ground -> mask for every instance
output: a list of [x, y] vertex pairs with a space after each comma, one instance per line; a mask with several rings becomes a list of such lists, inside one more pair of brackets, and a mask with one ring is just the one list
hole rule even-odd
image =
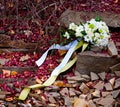
[[[111, 12], [111, 14], [119, 14], [120, 10], [119, 5], [120, 4], [118, 0], [107, 0], [109, 1], [103, 0], [84, 0], [79, 1], [69, 0], [33, 0], [29, 1], [23, 0], [15, 0], [11, 1], [7, 0], [1, 0], [0, 3], [0, 71], [1, 69], [0, 78], [0, 106], [3, 107], [74, 107], [120, 107], [120, 75], [115, 72], [106, 72], [102, 71], [97, 74], [93, 72], [90, 72], [90, 75], [81, 75], [76, 69], [76, 64], [64, 73], [60, 74], [55, 82], [50, 86], [44, 88], [40, 88], [31, 90], [26, 100], [22, 101], [17, 99], [24, 87], [38, 83], [40, 84], [47, 80], [55, 67], [60, 63], [64, 56], [60, 54], [58, 50], [51, 51], [47, 57], [46, 61], [39, 67], [36, 65], [35, 61], [39, 59], [44, 52], [54, 43], [59, 43], [60, 45], [63, 40], [60, 36], [60, 32], [59, 19], [62, 13], [69, 8], [75, 11], [86, 12], [93, 12], [97, 11], [105, 13], [106, 12]], [[117, 45], [118, 52], [120, 52], [119, 48], [120, 36], [119, 25], [116, 29], [113, 25], [109, 26], [110, 30], [111, 38]]]

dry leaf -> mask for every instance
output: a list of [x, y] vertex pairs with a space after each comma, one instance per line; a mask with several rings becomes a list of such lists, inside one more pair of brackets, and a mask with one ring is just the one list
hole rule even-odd
[[62, 81], [55, 81], [53, 85], [60, 87], [72, 87], [72, 85], [70, 84], [68, 84]]
[[58, 52], [61, 57], [63, 55], [68, 51], [64, 50], [58, 50]]
[[80, 98], [76, 100], [75, 99], [74, 106], [75, 107], [88, 107], [88, 103], [84, 100], [86, 99], [82, 99]]
[[3, 77], [5, 78], [6, 77], [10, 77], [11, 71], [9, 70], [2, 69], [3, 73]]
[[42, 30], [40, 30], [40, 34], [43, 35], [46, 33]]
[[4, 59], [0, 59], [0, 65], [5, 65], [5, 63], [9, 61], [9, 59], [5, 59], [4, 57]]
[[41, 84], [42, 84], [42, 82], [38, 77], [36, 80], [36, 83]]
[[118, 0], [113, 1], [116, 3], [118, 3]]
[[14, 100], [14, 98], [13, 97], [10, 97], [6, 98], [6, 101], [10, 101], [9, 102]]
[[11, 71], [11, 76], [14, 76], [18, 74], [16, 71]]
[[33, 33], [29, 30], [24, 30], [24, 34], [28, 36], [26, 37], [28, 37]]
[[20, 59], [20, 61], [24, 61], [29, 59], [31, 57], [28, 55], [24, 55], [26, 56], [22, 56]]

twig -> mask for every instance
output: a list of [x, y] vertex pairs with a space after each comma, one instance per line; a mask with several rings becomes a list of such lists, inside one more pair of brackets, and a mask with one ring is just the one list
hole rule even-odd
[[45, 7], [37, 12], [38, 15], [41, 11], [42, 11], [48, 8], [49, 7], [53, 6], [57, 4], [57, 2], [55, 3], [53, 3]]

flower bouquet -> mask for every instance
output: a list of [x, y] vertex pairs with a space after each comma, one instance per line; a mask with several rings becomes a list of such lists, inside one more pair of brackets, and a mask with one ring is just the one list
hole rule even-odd
[[109, 30], [108, 27], [105, 22], [103, 22], [100, 18], [96, 17], [98, 18], [92, 19], [91, 20], [86, 22], [85, 24], [81, 23], [78, 25], [74, 24], [76, 23], [71, 23], [69, 24], [69, 28], [65, 31], [62, 32], [62, 36], [68, 39], [67, 40], [69, 43], [71, 40], [75, 40], [75, 39], [79, 41], [83, 40], [85, 42], [90, 46], [91, 45], [97, 46], [103, 48], [107, 46], [110, 36]]
[[107, 25], [102, 21], [98, 18], [94, 19], [90, 19], [92, 20], [86, 22], [85, 24], [81, 23], [79, 24], [81, 25], [77, 25], [73, 23], [70, 24], [68, 29], [65, 30], [67, 31], [62, 32], [62, 36], [66, 38], [68, 43], [67, 45], [63, 46], [62, 46], [58, 44], [54, 44], [42, 55], [40, 59], [36, 61], [36, 63], [39, 67], [44, 62], [49, 51], [53, 49], [63, 50], [67, 50], [67, 52], [62, 61], [52, 72], [50, 77], [42, 84], [37, 84], [29, 86], [25, 88], [24, 88], [19, 97], [20, 100], [24, 100], [26, 99], [28, 94], [31, 89], [44, 87], [49, 86], [54, 83], [54, 82], [59, 74], [66, 71], [67, 70], [72, 66], [74, 65], [77, 60], [77, 56], [74, 56], [72, 59], [71, 57], [76, 50], [82, 47], [82, 51], [84, 51], [88, 46], [93, 45], [101, 47], [106, 47], [108, 43], [110, 36], [110, 34]]

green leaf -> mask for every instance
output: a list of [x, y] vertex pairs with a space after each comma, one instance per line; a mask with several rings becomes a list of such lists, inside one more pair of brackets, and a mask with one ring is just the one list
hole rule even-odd
[[82, 48], [82, 52], [88, 47], [89, 43], [85, 42], [84, 41]]
[[82, 34], [85, 35], [86, 35], [86, 32], [85, 31], [81, 31]]
[[96, 16], [95, 21], [99, 21], [98, 22], [102, 20], [98, 17], [97, 18]]
[[89, 24], [89, 28], [93, 29], [94, 28], [94, 24]]

